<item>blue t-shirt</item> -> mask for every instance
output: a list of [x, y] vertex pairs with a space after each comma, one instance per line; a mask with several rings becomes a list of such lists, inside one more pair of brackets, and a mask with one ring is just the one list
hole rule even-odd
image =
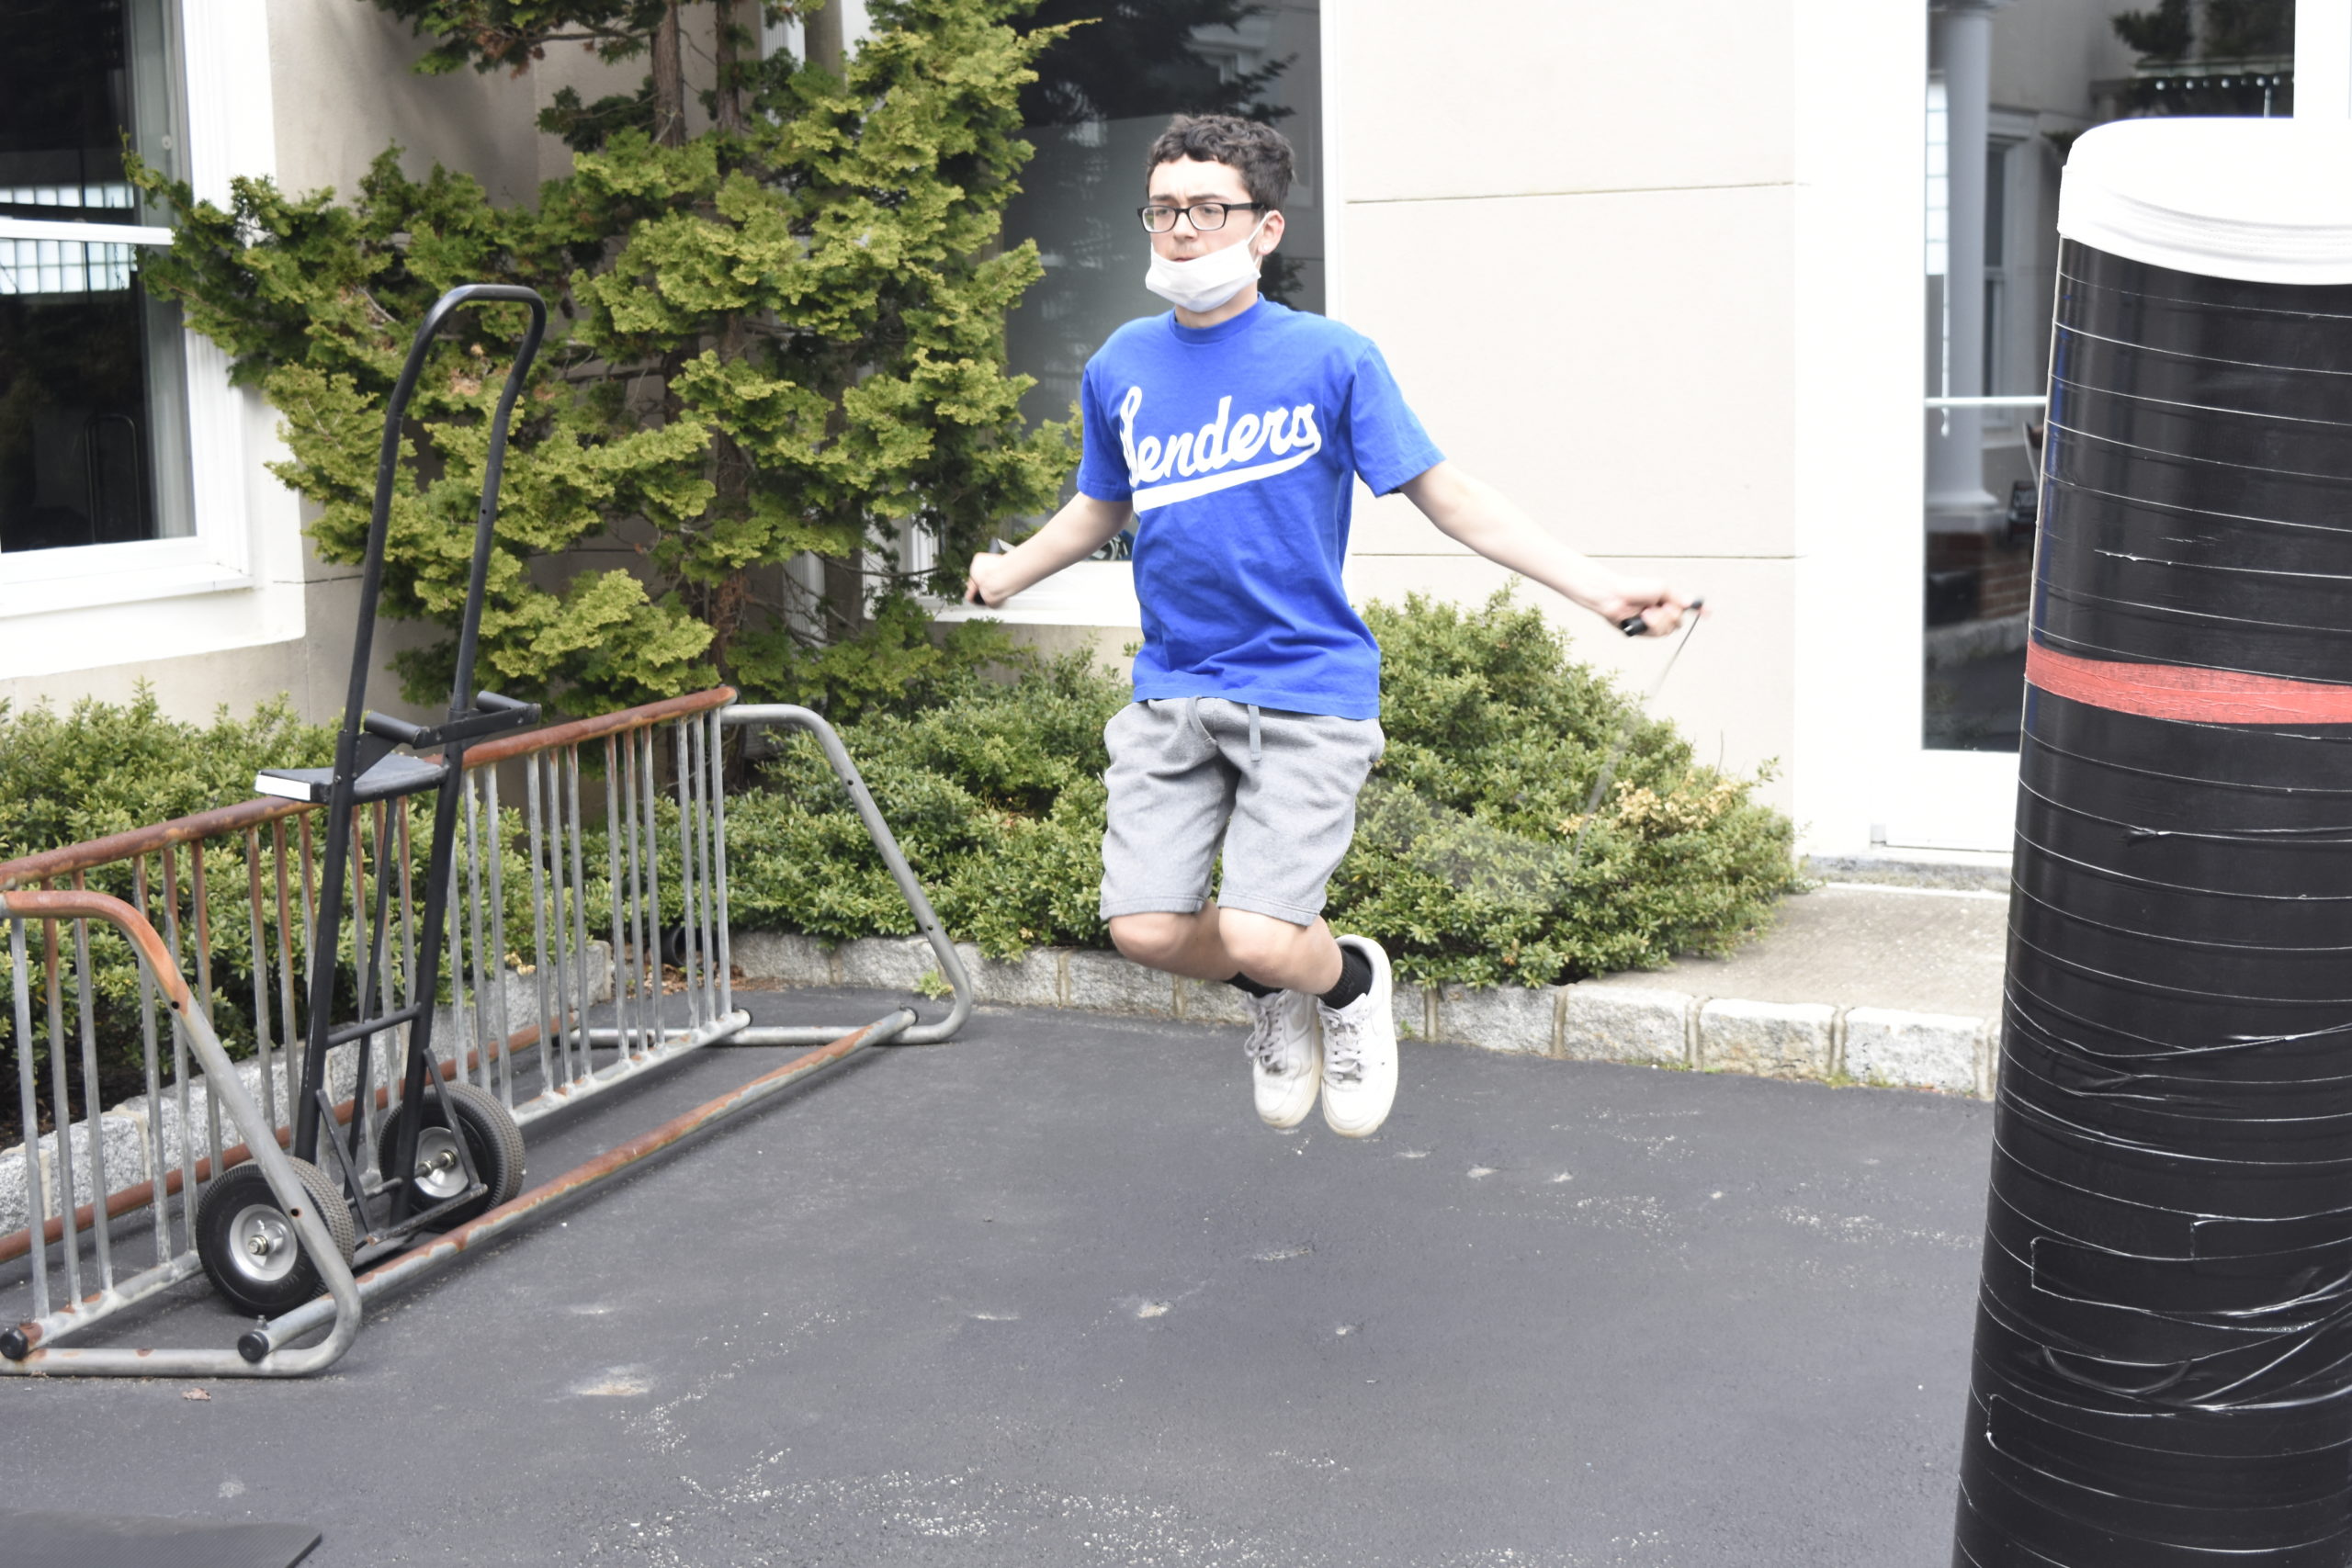
[[1378, 716], [1380, 658], [1377, 642], [1347, 601], [1341, 580], [1356, 474], [1377, 494], [1388, 493], [1442, 461], [1372, 342], [1341, 324], [1263, 299], [1233, 320], [1198, 331], [1177, 324], [1173, 312], [1121, 326], [1085, 367], [1080, 394], [1084, 440], [1077, 489], [1098, 501], [1132, 502], [1136, 514], [1133, 566], [1146, 637], [1132, 671], [1136, 699], [1209, 695], [1270, 707], [1352, 718]]

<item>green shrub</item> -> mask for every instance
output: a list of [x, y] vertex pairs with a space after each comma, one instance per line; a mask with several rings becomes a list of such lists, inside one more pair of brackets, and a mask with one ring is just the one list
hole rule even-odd
[[[973, 682], [935, 705], [910, 715], [875, 715], [843, 728], [844, 742], [950, 932], [1001, 956], [1037, 944], [1107, 945], [1107, 935], [1095, 912], [1104, 807], [1102, 727], [1126, 699], [1126, 688], [1076, 656], [1041, 666], [1010, 685]], [[813, 740], [795, 740], [762, 769], [761, 787], [729, 799], [729, 908], [737, 926], [795, 931], [833, 939], [913, 931], [913, 919]]]
[[284, 698], [260, 704], [248, 719], [235, 719], [221, 706], [208, 728], [164, 717], [151, 691], [142, 686], [127, 706], [82, 700], [64, 716], [43, 705], [19, 713], [0, 702], [0, 862], [252, 798], [253, 775], [263, 767], [322, 765], [333, 761], [334, 730], [302, 723]]
[[[1504, 593], [1472, 614], [1418, 598], [1367, 613], [1384, 649], [1384, 727], [1390, 744], [1362, 796], [1356, 841], [1333, 881], [1329, 916], [1335, 925], [1380, 939], [1408, 979], [1541, 986], [1608, 971], [1659, 966], [1679, 952], [1721, 953], [1758, 928], [1794, 881], [1787, 818], [1751, 799], [1765, 773], [1738, 778], [1699, 764], [1668, 723], [1636, 718], [1611, 788], [1572, 864], [1572, 847], [1592, 784], [1629, 716], [1631, 700], [1590, 670], [1566, 661], [1564, 643], [1535, 611]], [[1126, 684], [1071, 659], [1006, 686], [972, 683], [922, 713], [872, 716], [844, 729], [844, 739], [950, 931], [1001, 957], [1040, 944], [1108, 945], [1095, 911], [1104, 807], [1102, 725], [1128, 698]], [[730, 896], [735, 922], [840, 939], [913, 931], [911, 918], [813, 745], [797, 744], [763, 771], [766, 786], [729, 802]]]
[[[867, 616], [859, 583], [879, 590], [901, 624], [911, 594], [960, 592], [960, 566], [1008, 520], [1047, 511], [1076, 457], [1074, 420], [1030, 426], [1018, 409], [1032, 378], [1006, 372], [1006, 318], [1044, 272], [1035, 243], [1001, 234], [1001, 214], [1034, 149], [1021, 138], [1020, 94], [1036, 56], [1069, 29], [1019, 25], [1033, 0], [893, 0], [872, 6], [870, 37], [830, 70], [756, 48], [758, 25], [786, 6], [683, 7], [676, 0], [380, 0], [423, 34], [426, 71], [470, 63], [506, 80], [483, 91], [547, 103], [529, 69], [545, 49], [590, 36], [608, 61], [654, 53], [645, 93], [590, 103], [559, 93], [541, 129], [565, 135], [576, 155], [526, 203], [501, 204], [473, 177], [437, 166], [413, 179], [390, 148], [341, 195], [240, 177], [210, 200], [133, 159], [129, 177], [174, 217], [172, 246], [141, 253], [141, 282], [233, 358], [232, 379], [259, 389], [281, 414], [288, 457], [271, 470], [318, 509], [306, 533], [322, 560], [353, 563], [365, 554], [384, 409], [415, 324], [445, 288], [483, 279], [535, 287], [550, 305], [549, 333], [515, 412], [479, 634], [481, 683], [582, 715], [729, 682], [761, 700], [854, 702], [916, 683], [944, 652]], [[492, 408], [522, 342], [525, 311], [510, 304], [467, 311], [431, 349], [409, 409], [409, 462], [392, 490], [380, 611], [443, 634], [391, 660], [411, 697], [425, 702], [449, 687]], [[684, 56], [652, 47], [681, 10], [722, 55], [701, 129], [686, 135]], [[778, 568], [806, 552], [833, 562], [830, 592]], [[591, 547], [599, 537], [626, 542], [628, 564]]]
[[[1362, 797], [1357, 839], [1333, 884], [1330, 919], [1387, 944], [1404, 974], [1418, 979], [1544, 986], [1600, 973], [1659, 966], [1679, 953], [1722, 953], [1756, 931], [1795, 881], [1791, 824], [1751, 796], [1770, 769], [1742, 778], [1701, 764], [1668, 721], [1634, 716], [1634, 701], [1589, 668], [1567, 661], [1564, 643], [1534, 609], [1502, 592], [1471, 614], [1413, 596], [1403, 608], [1373, 606], [1366, 618], [1384, 647], [1383, 724], [1389, 748]], [[1611, 788], [1574, 859], [1573, 847], [1593, 784], [1630, 718], [1633, 724]]]
[[[334, 731], [301, 722], [283, 697], [259, 705], [249, 718], [236, 719], [222, 706], [208, 727], [170, 719], [143, 685], [128, 705], [84, 700], [63, 716], [43, 705], [18, 712], [0, 703], [0, 862], [247, 800], [255, 771], [269, 766], [316, 766], [333, 761]], [[243, 893], [246, 873], [242, 850], [222, 841], [204, 852], [204, 869], [212, 886], [234, 891], [212, 901], [233, 917], [211, 921], [212, 1016], [232, 1046], [250, 1049], [253, 1024], [239, 998], [250, 994], [252, 938]], [[90, 926], [102, 1094], [108, 1101], [141, 1091], [142, 1055], [135, 1007], [139, 974], [129, 947], [109, 928]], [[11, 961], [0, 947], [0, 1145], [14, 1141], [19, 1122]], [[35, 1066], [41, 1070], [50, 1052], [40, 926], [26, 932], [33, 971]], [[87, 874], [88, 887], [136, 902], [131, 867], [119, 863]], [[176, 853], [182, 932], [192, 936], [191, 863], [184, 848]], [[69, 1044], [78, 1039], [76, 999], [65, 995], [60, 1025]], [[164, 931], [160, 874], [152, 863], [148, 910]], [[46, 1120], [49, 1085], [40, 1084]]]

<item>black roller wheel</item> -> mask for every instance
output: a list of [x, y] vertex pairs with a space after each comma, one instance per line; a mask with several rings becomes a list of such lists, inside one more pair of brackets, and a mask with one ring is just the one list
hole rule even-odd
[[[316, 1297], [324, 1291], [323, 1278], [301, 1244], [296, 1225], [257, 1164], [247, 1162], [227, 1170], [206, 1189], [197, 1214], [197, 1249], [201, 1265], [216, 1291], [244, 1314], [273, 1318]], [[352, 1215], [336, 1183], [309, 1161], [291, 1160], [311, 1210], [323, 1221], [346, 1266], [356, 1251], [356, 1231]]]
[[[454, 1226], [509, 1200], [520, 1192], [525, 1170], [524, 1138], [510, 1111], [495, 1097], [472, 1083], [452, 1082], [441, 1085], [437, 1096], [427, 1095], [426, 1104], [443, 1106], [464, 1134], [466, 1154], [488, 1191], [436, 1218], [435, 1224]], [[465, 1169], [457, 1157], [453, 1134], [438, 1115], [428, 1110], [425, 1122], [419, 1129], [415, 1166], [412, 1179], [411, 1213], [447, 1201], [465, 1189]], [[389, 1182], [396, 1176], [398, 1138], [408, 1109], [404, 1104], [386, 1117], [378, 1138], [379, 1163]]]

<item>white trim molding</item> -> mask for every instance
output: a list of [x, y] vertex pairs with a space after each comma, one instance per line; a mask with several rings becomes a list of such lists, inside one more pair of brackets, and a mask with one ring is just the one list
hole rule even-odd
[[1325, 314], [1332, 320], [1345, 321], [1347, 207], [1346, 151], [1347, 133], [1342, 110], [1346, 86], [1342, 8], [1349, 0], [1322, 0], [1318, 10], [1320, 62], [1321, 152], [1317, 196], [1324, 227]]
[[[209, 340], [188, 332], [184, 339], [190, 479], [187, 533], [146, 541], [0, 555], [0, 678], [53, 674], [259, 646], [302, 636], [305, 569], [300, 502], [267, 472], [266, 464], [284, 456], [275, 416], [258, 395], [230, 387], [228, 355]], [[201, 198], [225, 204], [233, 175], [271, 176], [276, 165], [267, 0], [181, 0], [178, 29], [190, 182]], [[0, 220], [0, 236], [34, 240], [153, 245], [170, 243], [169, 229]]]

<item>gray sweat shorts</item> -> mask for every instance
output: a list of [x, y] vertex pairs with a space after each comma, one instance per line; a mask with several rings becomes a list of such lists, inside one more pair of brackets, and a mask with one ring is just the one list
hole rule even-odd
[[1204, 907], [1221, 842], [1224, 864], [1216, 902], [1224, 908], [1252, 911], [1302, 926], [1313, 923], [1325, 905], [1327, 884], [1351, 842], [1357, 795], [1385, 745], [1378, 722], [1259, 708], [1212, 696], [1135, 701], [1106, 725], [1108, 807], [1101, 902], [1102, 918], [1149, 912], [1193, 913]]

